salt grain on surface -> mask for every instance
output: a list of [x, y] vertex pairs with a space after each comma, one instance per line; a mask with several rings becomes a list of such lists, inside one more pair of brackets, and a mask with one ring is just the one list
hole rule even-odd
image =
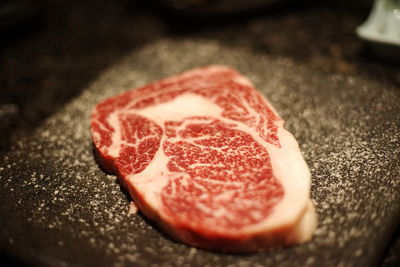
[[136, 214], [137, 213], [139, 209], [137, 205], [132, 201], [129, 203], [129, 208], [128, 213], [129, 215], [134, 214]]

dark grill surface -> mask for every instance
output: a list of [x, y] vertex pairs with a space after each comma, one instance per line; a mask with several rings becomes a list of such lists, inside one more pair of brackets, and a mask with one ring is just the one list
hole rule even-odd
[[[400, 72], [398, 62], [376, 57], [355, 35], [354, 29], [365, 20], [371, 6], [368, 1], [331, 1], [324, 4], [309, 2], [302, 4], [275, 4], [252, 13], [223, 15], [211, 18], [205, 15], [189, 17], [173, 16], [170, 9], [165, 13], [156, 3], [121, 1], [73, 1], [41, 2], [23, 19], [12, 25], [2, 25], [2, 41], [0, 48], [0, 235], [1, 263], [47, 266], [125, 266], [238, 266], [395, 266], [399, 264], [399, 243], [396, 232], [400, 216]], [[250, 79], [274, 106], [298, 141], [312, 173], [312, 195], [319, 217], [319, 225], [312, 240], [305, 244], [246, 255], [221, 254], [188, 247], [165, 236], [155, 225], [138, 214], [129, 214], [130, 197], [120, 186], [115, 176], [105, 174], [96, 163], [93, 153], [89, 126], [91, 109], [101, 100], [129, 89], [193, 68], [210, 64], [220, 64], [234, 67]]]

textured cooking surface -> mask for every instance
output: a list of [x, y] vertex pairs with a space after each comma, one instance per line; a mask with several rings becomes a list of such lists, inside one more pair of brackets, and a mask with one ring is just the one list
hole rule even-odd
[[[400, 218], [400, 106], [399, 73], [397, 67], [355, 58], [361, 46], [352, 36], [354, 27], [363, 21], [359, 12], [325, 8], [307, 9], [256, 18], [240, 23], [224, 26], [207, 27], [174, 35], [153, 16], [128, 16], [116, 19], [119, 9], [111, 6], [108, 13], [89, 14], [89, 5], [61, 19], [56, 29], [61, 31], [60, 37], [52, 29], [38, 36], [51, 41], [47, 43], [28, 38], [25, 44], [4, 50], [1, 76], [5, 87], [12, 92], [1, 99], [1, 123], [12, 128], [18, 115], [22, 122], [30, 122], [29, 116], [49, 117], [10, 137], [2, 128], [0, 174], [0, 248], [31, 264], [58, 266], [62, 263], [69, 265], [125, 265], [148, 266], [152, 263], [168, 266], [263, 266], [268, 264], [284, 266], [329, 265], [369, 266], [378, 264]], [[171, 240], [140, 215], [129, 213], [129, 198], [112, 175], [106, 175], [95, 162], [90, 137], [90, 113], [93, 106], [105, 98], [143, 84], [193, 68], [210, 64], [224, 64], [236, 68], [251, 80], [268, 99], [286, 122], [286, 128], [295, 135], [312, 173], [312, 195], [319, 217], [319, 226], [312, 241], [303, 245], [261, 253], [246, 255], [219, 254], [191, 248]], [[76, 22], [89, 16], [98, 27], [77, 26]], [[6, 99], [18, 99], [18, 89], [25, 98], [17, 104], [2, 102]], [[119, 58], [122, 50], [126, 52], [122, 58], [108, 65], [109, 58]], [[118, 25], [128, 23], [132, 26], [116, 30]], [[111, 32], [115, 37], [116, 43], [109, 41]], [[27, 61], [16, 63], [13, 57]], [[92, 44], [88, 49], [80, 43]], [[146, 31], [144, 25], [152, 25]], [[37, 57], [29, 51], [37, 51]]]
[[[400, 199], [399, 194], [399, 168], [397, 160], [400, 156], [399, 105], [400, 92], [375, 83], [361, 83], [351, 77], [326, 75], [325, 79], [316, 78], [316, 72], [285, 59], [274, 59], [242, 49], [233, 49], [211, 41], [170, 40], [166, 39], [133, 52], [101, 74], [82, 94], [36, 129], [31, 135], [18, 141], [4, 159], [0, 170], [2, 177], [2, 193], [10, 194], [16, 202], [8, 204], [7, 218], [19, 217], [20, 231], [35, 228], [37, 246], [31, 248], [32, 257], [39, 252], [39, 260], [56, 264], [63, 261], [73, 264], [92, 264], [100, 262], [106, 265], [112, 262], [124, 264], [131, 263], [147, 265], [153, 262], [193, 265], [260, 264], [302, 265], [323, 262], [327, 264], [354, 263], [365, 266], [371, 263], [370, 258], [386, 238], [388, 228], [398, 217]], [[114, 176], [106, 175], [97, 165], [93, 156], [89, 128], [91, 108], [101, 100], [130, 88], [198, 66], [206, 65], [212, 63], [227, 64], [240, 70], [251, 79], [259, 90], [267, 96], [287, 123], [286, 127], [296, 136], [312, 173], [312, 194], [319, 216], [319, 226], [312, 241], [298, 246], [245, 256], [216, 254], [192, 248], [170, 240], [138, 214], [129, 214], [129, 198], [122, 191]], [[17, 249], [20, 244], [24, 244], [23, 236], [12, 232], [2, 232], [2, 237]], [[2, 222], [4, 228], [14, 227], [6, 223], [16, 221], [9, 219]], [[147, 61], [146, 65], [136, 65], [138, 61]], [[180, 58], [180, 63], [171, 65]]]

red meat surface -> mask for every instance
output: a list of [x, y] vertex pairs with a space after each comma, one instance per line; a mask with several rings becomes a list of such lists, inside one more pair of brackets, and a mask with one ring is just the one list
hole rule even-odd
[[293, 136], [283, 128], [283, 121], [269, 103], [252, 85], [247, 79], [232, 69], [220, 66], [210, 66], [185, 72], [176, 76], [164, 79], [105, 100], [94, 108], [91, 120], [92, 139], [100, 162], [104, 169], [117, 175], [143, 214], [152, 220], [173, 237], [187, 244], [206, 249], [230, 252], [244, 252], [261, 250], [303, 242], [310, 239], [316, 226], [316, 215], [309, 196], [310, 184], [310, 173]]

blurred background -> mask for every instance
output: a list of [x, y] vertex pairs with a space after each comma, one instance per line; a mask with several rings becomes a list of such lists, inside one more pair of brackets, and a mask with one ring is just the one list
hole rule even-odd
[[[379, 81], [400, 87], [400, 77], [398, 56], [399, 48], [392, 46], [393, 54], [383, 55], [375, 52], [374, 47], [357, 36], [356, 28], [365, 22], [373, 6], [373, 1], [363, 0], [346, 1], [342, 0], [319, 1], [261, 0], [242, 1], [238, 0], [155, 0], [149, 1], [129, 0], [81, 1], [55, 1], [7, 0], [0, 3], [0, 152], [5, 153], [9, 150], [12, 139], [19, 135], [25, 135], [79, 94], [83, 88], [106, 68], [113, 64], [132, 51], [163, 38], [181, 39], [186, 38], [215, 40], [233, 48], [246, 47], [273, 57], [289, 58], [293, 61], [324, 73], [374, 77]], [[400, 266], [400, 242], [398, 232], [388, 247], [381, 262], [382, 266]], [[20, 259], [1, 252], [0, 265], [20, 263]]]

